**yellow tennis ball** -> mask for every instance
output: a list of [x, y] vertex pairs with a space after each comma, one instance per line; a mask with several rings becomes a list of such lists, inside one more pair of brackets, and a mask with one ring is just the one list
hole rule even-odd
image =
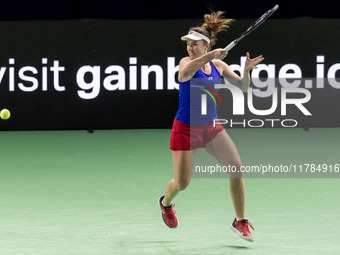
[[0, 115], [1, 119], [6, 120], [10, 118], [10, 114], [11, 115], [9, 110], [5, 109], [3, 109], [2, 111], [1, 109]]

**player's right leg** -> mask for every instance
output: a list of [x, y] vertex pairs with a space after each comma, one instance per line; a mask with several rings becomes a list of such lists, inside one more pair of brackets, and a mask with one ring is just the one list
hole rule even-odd
[[166, 186], [165, 195], [159, 198], [159, 204], [162, 211], [162, 216], [165, 223], [168, 227], [173, 228], [178, 227], [178, 220], [173, 209], [174, 205], [172, 202], [173, 198], [181, 191], [185, 189], [189, 184], [190, 182], [193, 163], [195, 153], [195, 149], [190, 151], [172, 151], [173, 160], [174, 168], [174, 176], [175, 178], [170, 181]]

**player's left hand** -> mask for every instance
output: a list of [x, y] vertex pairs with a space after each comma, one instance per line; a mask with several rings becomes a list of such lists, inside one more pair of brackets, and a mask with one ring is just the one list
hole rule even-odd
[[263, 61], [264, 59], [262, 55], [259, 56], [252, 59], [250, 59], [250, 55], [248, 51], [246, 54], [246, 58], [247, 57], [245, 64], [245, 71], [249, 71], [258, 67], [256, 65]]

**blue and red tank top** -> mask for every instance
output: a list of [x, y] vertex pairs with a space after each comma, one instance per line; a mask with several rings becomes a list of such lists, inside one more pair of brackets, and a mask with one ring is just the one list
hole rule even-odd
[[[210, 63], [212, 72], [209, 74], [204, 73], [200, 68], [191, 79], [185, 82], [179, 82], [179, 105], [177, 113], [175, 119], [187, 124], [197, 125], [209, 123], [212, 123], [214, 119], [217, 119], [215, 93], [219, 90], [215, 89], [215, 84], [220, 84], [221, 80], [221, 76], [219, 72], [215, 66], [212, 61]], [[206, 114], [202, 114], [202, 94], [206, 94]]]

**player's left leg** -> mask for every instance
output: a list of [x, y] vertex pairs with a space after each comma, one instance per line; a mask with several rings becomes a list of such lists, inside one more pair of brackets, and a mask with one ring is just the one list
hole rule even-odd
[[224, 166], [228, 167], [230, 166], [237, 170], [234, 172], [229, 172], [229, 181], [230, 193], [235, 211], [236, 217], [239, 221], [234, 221], [231, 227], [233, 231], [237, 233], [243, 238], [249, 241], [253, 241], [253, 237], [249, 231], [248, 222], [245, 218], [245, 186], [242, 172], [240, 171], [242, 164], [240, 156], [236, 147], [233, 141], [225, 131], [221, 131], [215, 138], [208, 142], [206, 146], [206, 150], [212, 155]]
[[[229, 136], [225, 131], [222, 131], [211, 141], [206, 144], [206, 150], [220, 162], [224, 166], [232, 166], [238, 170], [240, 169], [242, 165], [240, 156], [235, 145]], [[229, 180], [230, 192], [232, 199], [237, 219], [238, 218], [245, 218], [245, 187], [243, 177], [241, 172], [236, 172], [234, 173], [229, 173]]]

